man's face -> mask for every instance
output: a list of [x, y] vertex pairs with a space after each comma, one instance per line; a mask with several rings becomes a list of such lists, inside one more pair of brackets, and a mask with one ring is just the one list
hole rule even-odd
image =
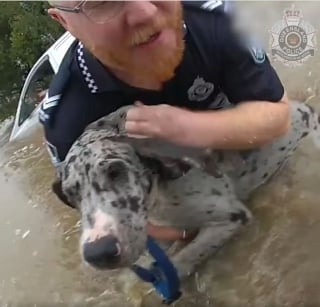
[[[111, 19], [104, 23], [98, 24], [92, 21], [95, 18], [89, 18], [82, 13], [76, 14], [54, 10], [55, 13], [60, 15], [64, 21], [62, 25], [76, 37], [106, 66], [119, 75], [128, 73], [136, 77], [141, 80], [152, 78], [160, 82], [165, 81], [173, 77], [174, 71], [181, 60], [183, 52], [182, 25], [182, 10], [180, 1], [125, 1], [121, 7], [118, 14]], [[109, 8], [113, 1], [106, 1], [110, 4], [101, 5], [101, 15], [103, 15], [103, 10]], [[74, 7], [78, 2], [67, 2], [68, 7]], [[87, 8], [91, 7], [87, 4]]]

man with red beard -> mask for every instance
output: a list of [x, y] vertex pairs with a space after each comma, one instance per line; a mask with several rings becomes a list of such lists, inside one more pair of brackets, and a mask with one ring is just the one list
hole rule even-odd
[[264, 52], [258, 48], [250, 48], [240, 36], [234, 31], [230, 17], [224, 12], [222, 3], [218, 0], [205, 1], [53, 1], [48, 13], [77, 39], [71, 47], [49, 89], [48, 98], [49, 104], [43, 104], [40, 113], [40, 120], [44, 126], [46, 141], [54, 164], [62, 162], [72, 144], [88, 124], [108, 114], [125, 105], [133, 105], [127, 114], [126, 129], [128, 133], [166, 139], [179, 144], [220, 149], [247, 149], [257, 147], [285, 133], [289, 127], [288, 101], [282, 84]]

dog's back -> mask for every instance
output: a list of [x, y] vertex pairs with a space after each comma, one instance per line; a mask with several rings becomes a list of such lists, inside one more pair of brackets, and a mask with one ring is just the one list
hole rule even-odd
[[227, 172], [229, 176], [233, 179], [237, 196], [241, 199], [246, 199], [253, 190], [265, 183], [279, 171], [283, 167], [305, 137], [310, 136], [313, 140], [316, 147], [320, 149], [320, 118], [317, 112], [310, 106], [304, 103], [296, 101], [290, 101], [290, 126], [288, 132], [284, 135], [275, 139], [271, 142], [259, 148], [242, 151], [222, 151], [220, 155], [220, 162], [218, 165], [222, 171]]

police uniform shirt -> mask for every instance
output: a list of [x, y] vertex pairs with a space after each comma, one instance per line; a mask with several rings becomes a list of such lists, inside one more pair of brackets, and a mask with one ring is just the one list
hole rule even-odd
[[122, 106], [133, 104], [137, 99], [148, 105], [164, 103], [176, 106], [186, 107], [192, 110], [218, 109], [244, 101], [254, 100], [278, 102], [284, 94], [284, 89], [275, 71], [270, 64], [268, 57], [258, 48], [250, 48], [233, 32], [230, 17], [221, 9], [211, 6], [200, 8], [200, 4], [214, 3], [218, 1], [187, 1], [183, 4], [184, 16], [183, 20], [185, 49], [182, 61], [176, 69], [174, 77], [166, 82], [161, 90], [157, 91], [132, 87], [116, 78], [95, 58], [88, 52], [80, 42], [76, 41], [71, 46], [50, 86], [47, 98], [41, 106], [39, 118], [44, 127], [46, 142], [53, 164], [58, 164], [63, 161], [72, 144], [82, 133], [88, 124], [114, 111]]

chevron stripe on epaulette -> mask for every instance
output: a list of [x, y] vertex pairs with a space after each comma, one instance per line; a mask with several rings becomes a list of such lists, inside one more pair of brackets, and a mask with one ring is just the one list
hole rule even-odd
[[211, 11], [222, 5], [224, 3], [220, 0], [211, 0], [207, 1], [203, 1], [205, 2], [201, 5], [201, 8], [206, 10]]
[[206, 1], [181, 1], [187, 6], [191, 6], [195, 8], [202, 9], [208, 11], [212, 11], [219, 7], [223, 8], [224, 1], [220, 0], [210, 0]]

